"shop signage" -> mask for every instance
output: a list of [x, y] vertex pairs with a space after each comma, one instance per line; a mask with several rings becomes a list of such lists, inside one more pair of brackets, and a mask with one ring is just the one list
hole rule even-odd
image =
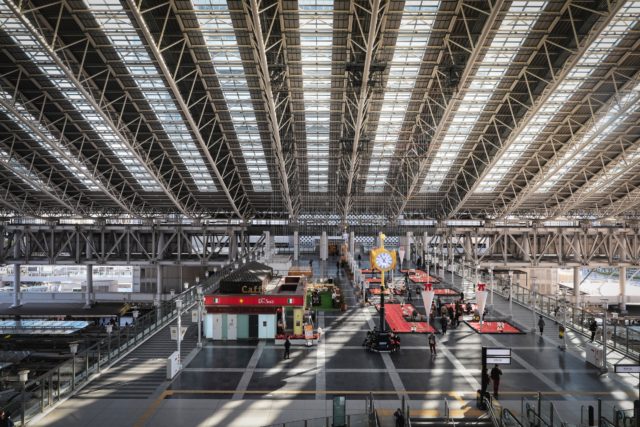
[[205, 305], [210, 306], [275, 306], [300, 306], [304, 305], [304, 299], [302, 295], [290, 296], [252, 295], [209, 295], [205, 297]]

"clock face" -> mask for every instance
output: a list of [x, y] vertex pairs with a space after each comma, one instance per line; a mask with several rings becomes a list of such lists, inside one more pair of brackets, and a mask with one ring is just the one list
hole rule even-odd
[[392, 257], [390, 253], [386, 252], [383, 252], [376, 255], [375, 260], [377, 265], [379, 269], [385, 270], [390, 269], [393, 263]]

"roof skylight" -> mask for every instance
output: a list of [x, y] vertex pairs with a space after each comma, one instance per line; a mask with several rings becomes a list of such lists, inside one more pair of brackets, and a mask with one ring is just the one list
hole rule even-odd
[[233, 126], [239, 142], [254, 191], [259, 192], [267, 192], [272, 191], [271, 183], [266, 159], [255, 113], [230, 14], [226, 0], [194, 0], [194, 7], [199, 24], [227, 105]]
[[442, 143], [431, 164], [420, 192], [435, 192], [439, 191], [452, 166], [479, 118], [522, 46], [546, 5], [546, 1], [517, 0], [512, 3], [475, 74], [449, 125], [448, 129], [442, 139]]
[[640, 96], [640, 85], [636, 85], [631, 92], [623, 96], [621, 100], [613, 105], [577, 140], [568, 142], [565, 146], [568, 146], [560, 161], [563, 166], [550, 170], [545, 179], [544, 183], [536, 189], [536, 193], [547, 192], [553, 188], [572, 168], [606, 140], [608, 136], [612, 133], [631, 116], [635, 113], [640, 106], [639, 98]]
[[377, 130], [373, 143], [371, 157], [366, 181], [365, 192], [382, 192], [384, 189], [391, 159], [394, 152], [406, 113], [428, 43], [430, 35], [440, 3], [439, 0], [406, 0], [403, 14], [398, 31], [398, 35], [379, 118]]
[[[37, 143], [53, 157], [57, 159], [62, 165], [90, 191], [100, 191], [99, 187], [95, 185], [93, 181], [87, 177], [91, 175], [84, 165], [76, 166], [65, 158], [59, 156], [58, 152], [51, 148], [50, 142], [58, 139], [51, 134], [45, 126], [21, 104], [17, 101], [13, 100], [11, 94], [0, 88], [0, 99], [13, 104], [13, 107], [26, 119], [32, 122], [38, 129], [49, 141], [44, 141], [9, 110], [0, 105], [0, 111], [11, 119], [13, 123], [20, 127], [22, 131], [29, 135], [30, 138]], [[68, 149], [59, 144], [59, 148], [67, 158], [76, 158]]]
[[142, 188], [146, 191], [160, 191], [160, 187], [157, 182], [138, 161], [134, 154], [120, 141], [119, 137], [112, 129], [95, 111], [88, 99], [84, 96], [66, 76], [63, 70], [56, 65], [53, 59], [41, 47], [38, 41], [30, 34], [28, 29], [15, 17], [7, 5], [0, 1], [0, 25], [14, 41], [61, 93], [74, 106], [76, 110], [120, 160]]
[[640, 14], [640, 2], [632, 1], [627, 4], [623, 5], [611, 21], [596, 39], [588, 48], [555, 91], [529, 121], [518, 137], [504, 152], [501, 157], [476, 188], [477, 192], [493, 192], [519, 158], [526, 152], [559, 111], [589, 77], [594, 70], [604, 61], [612, 50], [629, 32], [635, 25]]
[[330, 124], [331, 78], [333, 34], [333, 0], [298, 0], [299, 8], [301, 63], [303, 82], [308, 173], [308, 188], [310, 192], [328, 192], [328, 184]]
[[157, 117], [160, 124], [187, 168], [199, 191], [206, 192], [217, 191], [215, 183], [208, 169], [188, 128], [184, 123], [183, 118], [164, 82], [119, 0], [87, 0], [90, 9], [105, 34], [110, 41]]

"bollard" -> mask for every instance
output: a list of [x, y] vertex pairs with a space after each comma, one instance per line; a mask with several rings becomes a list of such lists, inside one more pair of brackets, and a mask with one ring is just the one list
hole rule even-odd
[[588, 409], [588, 425], [590, 426], [594, 426], [595, 424], [595, 411], [593, 406], [589, 404]]

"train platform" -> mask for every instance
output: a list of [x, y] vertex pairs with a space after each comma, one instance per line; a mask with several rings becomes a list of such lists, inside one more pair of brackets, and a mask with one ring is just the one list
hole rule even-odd
[[[614, 407], [628, 407], [638, 397], [637, 378], [626, 378], [613, 373], [603, 376], [597, 368], [586, 363], [583, 354], [572, 340], [568, 351], [561, 351], [551, 331], [542, 336], [534, 333], [518, 334], [478, 334], [463, 324], [437, 338], [438, 356], [431, 357], [425, 336], [421, 334], [404, 334], [400, 351], [392, 354], [366, 352], [362, 345], [367, 333], [379, 320], [374, 307], [360, 307], [350, 285], [344, 284], [347, 312], [318, 312], [317, 325], [325, 331], [317, 346], [292, 348], [289, 360], [283, 360], [283, 347], [271, 341], [207, 341], [174, 380], [161, 382], [151, 394], [140, 398], [117, 399], [117, 389], [108, 395], [69, 400], [31, 426], [176, 426], [259, 426], [331, 415], [331, 399], [337, 395], [346, 396], [348, 414], [363, 413], [365, 399], [372, 394], [377, 406], [388, 411], [397, 407], [403, 397], [413, 410], [442, 415], [442, 399], [447, 398], [461, 415], [475, 413], [476, 392], [480, 387], [481, 347], [505, 347], [511, 349], [512, 363], [503, 367], [499, 404], [519, 413], [523, 400], [534, 399], [540, 392], [545, 400], [553, 403], [565, 422], [577, 424], [583, 409], [601, 399], [604, 412]], [[527, 317], [526, 308], [514, 305], [515, 325], [522, 325]], [[126, 381], [144, 381], [144, 374], [133, 374]], [[494, 310], [504, 310], [502, 302], [494, 295]], [[422, 302], [417, 300], [412, 304], [423, 315]], [[465, 284], [445, 282], [446, 286], [457, 288]], [[321, 268], [328, 272], [336, 260]]]

